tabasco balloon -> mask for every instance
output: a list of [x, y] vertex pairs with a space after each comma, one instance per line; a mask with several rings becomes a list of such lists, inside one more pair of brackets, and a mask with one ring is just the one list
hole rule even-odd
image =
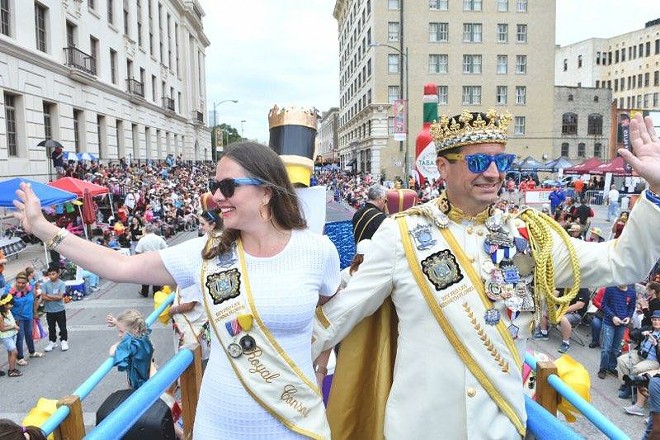
[[423, 107], [423, 127], [417, 136], [416, 140], [415, 159], [415, 166], [420, 178], [420, 184], [423, 185], [426, 180], [438, 179], [440, 176], [436, 164], [436, 156], [435, 145], [430, 134], [430, 126], [438, 117], [438, 92], [437, 85], [432, 83], [428, 83], [424, 85]]

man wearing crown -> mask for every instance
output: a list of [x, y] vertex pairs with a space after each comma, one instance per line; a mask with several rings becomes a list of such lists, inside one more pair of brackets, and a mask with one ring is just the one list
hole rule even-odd
[[[464, 112], [451, 118], [444, 116], [430, 127], [437, 153], [436, 164], [447, 189], [437, 198], [385, 220], [373, 237], [373, 249], [364, 256], [364, 261], [345, 289], [318, 310], [314, 336], [314, 355], [343, 340], [335, 376], [328, 412], [334, 439], [408, 439], [412, 438], [497, 439], [523, 438], [526, 434], [526, 415], [521, 372], [525, 345], [542, 310], [547, 307], [551, 320], [557, 323], [580, 287], [633, 283], [645, 277], [660, 255], [660, 229], [645, 226], [660, 221], [660, 145], [651, 120], [637, 116], [630, 126], [634, 155], [626, 150], [618, 151], [650, 185], [631, 212], [629, 222], [619, 240], [596, 244], [572, 239], [548, 216], [528, 207], [514, 216], [495, 209], [498, 192], [515, 157], [505, 152], [510, 114]], [[555, 287], [569, 292], [561, 297], [555, 297]], [[367, 318], [378, 310], [379, 321], [374, 323]], [[388, 324], [382, 316], [392, 316]]]

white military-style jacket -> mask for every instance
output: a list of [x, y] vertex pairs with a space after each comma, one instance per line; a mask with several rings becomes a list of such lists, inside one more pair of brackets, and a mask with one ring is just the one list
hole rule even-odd
[[[386, 406], [384, 431], [386, 439], [435, 438], [478, 439], [510, 439], [524, 437], [526, 421], [521, 369], [526, 340], [531, 336], [534, 316], [530, 310], [512, 312], [503, 301], [492, 301], [484, 295], [484, 283], [488, 280], [484, 270], [493, 259], [485, 245], [490, 232], [484, 224], [450, 221], [446, 229], [439, 229], [429, 218], [418, 215], [405, 215], [400, 219], [387, 218], [373, 237], [373, 247], [344, 290], [323, 306], [315, 324], [313, 348], [313, 356], [341, 341], [362, 319], [374, 313], [388, 296], [392, 299], [398, 319], [398, 335], [393, 380]], [[660, 229], [655, 226], [660, 218], [660, 208], [642, 196], [632, 211], [627, 226], [619, 239], [602, 243], [590, 243], [571, 239], [579, 262], [582, 287], [628, 284], [644, 279], [660, 256]], [[553, 232], [552, 258], [557, 287], [571, 287], [573, 280], [569, 252], [557, 233]], [[510, 236], [520, 237], [520, 219], [511, 218], [501, 226]], [[379, 362], [377, 358], [364, 362]]]

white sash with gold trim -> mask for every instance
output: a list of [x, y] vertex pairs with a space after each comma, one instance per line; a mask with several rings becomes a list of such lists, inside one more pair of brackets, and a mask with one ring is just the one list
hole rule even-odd
[[[503, 376], [514, 374], [518, 384], [522, 384], [520, 373], [522, 361], [514, 342], [501, 318], [495, 325], [488, 325], [487, 312], [494, 310], [492, 303], [485, 294], [482, 280], [448, 228], [438, 229], [418, 216], [401, 216], [397, 219], [407, 260], [421, 292], [440, 327], [462, 361], [500, 409], [511, 421], [521, 435], [525, 435], [524, 401], [520, 387], [501, 386]], [[410, 235], [414, 235], [418, 243], [414, 248]], [[512, 383], [510, 377], [505, 382]]]
[[[246, 390], [262, 407], [283, 424], [293, 431], [313, 439], [331, 439], [330, 430], [326, 417], [321, 394], [315, 381], [308, 378], [280, 346], [261, 319], [256, 309], [249, 282], [242, 244], [239, 239], [236, 248], [231, 254], [218, 256], [218, 264], [213, 260], [205, 260], [202, 266], [201, 281], [204, 303], [211, 327], [217, 336], [234, 371]], [[236, 318], [240, 315], [252, 315], [253, 323], [249, 331], [240, 333], [239, 337], [249, 334], [256, 343], [256, 347], [237, 356], [235, 351], [230, 354], [229, 346], [237, 342], [229, 332], [233, 321], [236, 330]]]

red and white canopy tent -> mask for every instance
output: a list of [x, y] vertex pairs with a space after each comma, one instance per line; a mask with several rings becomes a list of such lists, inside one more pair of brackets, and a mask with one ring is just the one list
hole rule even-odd
[[592, 170], [591, 170], [590, 174], [597, 175], [604, 175], [610, 173], [614, 176], [630, 176], [633, 174], [626, 170], [625, 163], [622, 157], [619, 156], [608, 162], [603, 163]]
[[601, 160], [595, 157], [592, 157], [577, 165], [564, 169], [564, 174], [576, 174], [580, 175], [585, 174], [590, 174], [592, 170], [601, 165]]
[[[107, 187], [83, 180], [70, 177], [64, 177], [51, 182], [47, 185], [60, 189], [76, 194], [78, 198], [82, 198], [84, 203], [93, 196], [96, 196], [108, 194], [110, 198], [110, 204], [113, 217], [114, 215], [114, 211], [112, 201], [112, 195]], [[80, 205], [78, 205], [78, 208], [81, 219], [85, 219], [86, 217], [81, 210]], [[85, 226], [84, 230], [86, 238], [88, 238], [87, 228]]]

